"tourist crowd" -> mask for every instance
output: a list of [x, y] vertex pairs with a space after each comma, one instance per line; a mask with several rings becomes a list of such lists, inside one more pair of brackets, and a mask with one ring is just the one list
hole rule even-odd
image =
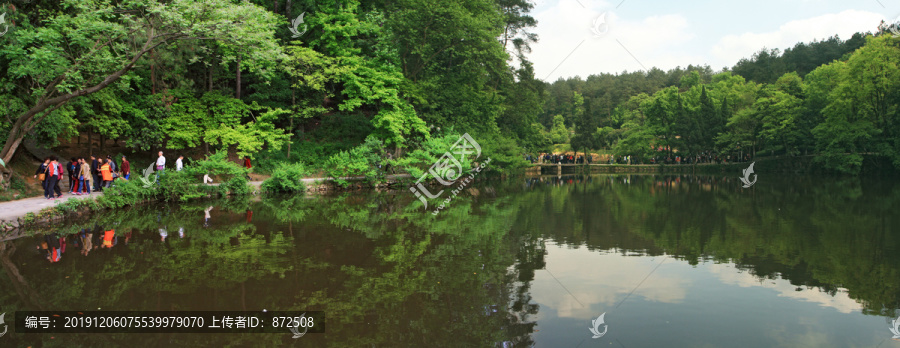
[[[46, 157], [33, 176], [41, 182], [45, 198], [50, 199], [60, 198], [63, 194], [60, 185], [64, 178], [68, 177], [68, 188], [67, 193], [74, 195], [88, 195], [94, 192], [99, 192], [106, 188], [113, 186], [116, 180], [129, 180], [131, 176], [131, 166], [125, 155], [121, 157], [121, 165], [111, 156], [107, 154], [106, 158], [98, 158], [94, 156], [71, 158], [66, 164], [62, 164], [56, 156]], [[158, 151], [158, 157], [153, 166], [157, 172], [163, 172], [166, 167], [166, 160], [162, 151]], [[175, 171], [181, 171], [184, 167], [184, 156], [179, 156], [175, 162]], [[249, 157], [244, 157], [243, 166], [249, 170], [252, 166]]]
[[60, 183], [68, 176], [68, 193], [76, 195], [89, 194], [93, 191], [98, 191], [111, 186], [113, 181], [119, 178], [128, 179], [131, 171], [130, 164], [125, 156], [121, 156], [121, 166], [111, 156], [107, 155], [106, 158], [88, 157], [72, 158], [64, 165], [54, 156], [45, 158], [43, 162], [35, 172], [34, 177], [41, 181], [45, 198], [50, 199], [62, 197]]

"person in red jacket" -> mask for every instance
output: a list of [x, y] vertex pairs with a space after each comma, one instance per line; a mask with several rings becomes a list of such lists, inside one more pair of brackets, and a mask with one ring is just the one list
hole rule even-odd
[[130, 162], [128, 162], [125, 156], [122, 156], [122, 158], [121, 175], [127, 180], [131, 179], [130, 178]]
[[249, 175], [249, 172], [252, 167], [250, 158], [249, 156], [245, 156], [244, 161], [244, 166], [247, 170], [246, 178], [249, 180], [253, 180], [252, 179]]

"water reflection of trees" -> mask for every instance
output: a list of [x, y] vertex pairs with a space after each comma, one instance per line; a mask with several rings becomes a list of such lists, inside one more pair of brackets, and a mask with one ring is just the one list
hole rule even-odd
[[893, 212], [900, 202], [900, 186], [880, 178], [838, 178], [805, 176], [763, 177], [752, 189], [743, 189], [737, 177], [674, 175], [609, 175], [586, 178], [575, 176], [544, 179], [545, 184], [524, 185], [526, 192], [543, 192], [523, 205], [523, 215], [543, 214], [543, 219], [531, 220], [513, 228], [528, 228], [553, 232], [545, 235], [561, 242], [599, 249], [618, 249], [624, 254], [632, 250], [652, 255], [664, 252], [693, 264], [705, 259], [733, 262], [760, 278], [783, 277], [794, 285], [816, 287], [833, 294], [840, 288], [848, 289], [849, 296], [862, 304], [865, 314], [879, 314], [883, 307], [900, 307], [900, 253], [899, 216]]
[[[439, 341], [452, 345], [475, 346], [506, 342], [518, 346], [530, 346], [537, 306], [530, 303], [528, 287], [535, 271], [527, 268], [523, 277], [514, 266], [517, 255], [529, 255], [530, 263], [542, 263], [543, 253], [527, 249], [541, 245], [533, 237], [510, 234], [509, 222], [517, 212], [508, 199], [482, 203], [480, 198], [458, 200], [442, 213], [447, 218], [436, 221], [406, 196], [391, 194], [376, 194], [368, 197], [348, 196], [320, 199], [285, 197], [254, 202], [214, 202], [184, 206], [144, 207], [100, 214], [88, 220], [76, 221], [41, 232], [68, 234], [68, 241], [78, 240], [83, 229], [114, 230], [119, 242], [109, 248], [95, 249], [85, 256], [74, 249], [67, 250], [60, 263], [50, 264], [30, 251], [41, 237], [25, 238], [4, 245], [20, 248], [5, 255], [24, 278], [42, 308], [58, 310], [230, 310], [326, 310], [330, 315], [326, 334], [303, 337], [304, 343], [324, 346], [421, 345]], [[131, 345], [154, 346], [177, 344], [274, 346], [292, 342], [287, 332], [283, 335], [143, 335], [137, 343], [130, 335], [58, 335], [72, 345], [109, 346]], [[7, 272], [0, 281], [6, 311], [38, 308], [17, 294]], [[13, 335], [12, 342], [28, 345], [53, 343], [49, 337], [34, 335]], [[214, 205], [209, 222], [205, 217], [208, 205]]]
[[[32, 252], [36, 238], [28, 238], [5, 244], [0, 253], [6, 271], [0, 280], [0, 298], [6, 310], [45, 308], [55, 309], [230, 310], [326, 310], [330, 316], [327, 334], [303, 337], [308, 344], [325, 346], [426, 345], [483, 346], [505, 342], [529, 347], [539, 307], [531, 301], [530, 288], [536, 271], [545, 267], [545, 240], [628, 254], [659, 255], [665, 253], [694, 264], [704, 259], [733, 262], [760, 278], [784, 277], [799, 286], [816, 286], [832, 293], [842, 286], [872, 314], [881, 310], [883, 305], [897, 307], [900, 286], [897, 282], [897, 219], [889, 210], [898, 204], [897, 186], [879, 181], [870, 184], [854, 179], [808, 181], [787, 179], [760, 181], [750, 190], [743, 190], [738, 179], [710, 176], [597, 175], [513, 179], [470, 188], [435, 218], [405, 191], [325, 197], [296, 196], [155, 207], [108, 212], [47, 231], [70, 235], [95, 226], [115, 229], [120, 243], [83, 256], [69, 250], [60, 263], [50, 264]], [[288, 335], [231, 335], [143, 335], [139, 345], [152, 346], [178, 344], [273, 346], [291, 342]], [[72, 345], [113, 346], [132, 342], [129, 335], [65, 335]], [[47, 337], [12, 336], [19, 343], [49, 342]], [[209, 222], [204, 217], [209, 206], [214, 206]], [[168, 230], [168, 238], [161, 240], [159, 230]]]

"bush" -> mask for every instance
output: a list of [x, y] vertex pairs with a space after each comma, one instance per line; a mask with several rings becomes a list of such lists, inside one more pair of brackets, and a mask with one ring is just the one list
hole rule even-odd
[[262, 190], [268, 193], [287, 193], [306, 192], [306, 187], [302, 180], [308, 173], [305, 167], [299, 163], [288, 164], [283, 162], [278, 164], [272, 173], [272, 176], [264, 181], [261, 186]]
[[517, 145], [515, 140], [503, 136], [499, 136], [492, 139], [483, 145], [483, 153], [478, 162], [487, 161], [487, 157], [491, 159], [490, 168], [491, 170], [503, 173], [508, 173], [530, 166], [530, 164], [523, 156], [524, 149]]
[[369, 136], [364, 143], [348, 151], [342, 151], [328, 158], [325, 162], [323, 170], [327, 172], [330, 177], [334, 178], [335, 183], [341, 186], [345, 186], [349, 185], [347, 178], [362, 176], [370, 183], [375, 182], [383, 178], [383, 173], [378, 167], [383, 163], [383, 143], [373, 136]]
[[[401, 158], [390, 161], [391, 165], [409, 174], [416, 180], [428, 171], [430, 167], [440, 159], [445, 153], [449, 151], [455, 142], [459, 140], [460, 134], [451, 131], [440, 135], [435, 135], [419, 144], [416, 148], [408, 152]], [[469, 158], [465, 158], [461, 163], [463, 171], [467, 171], [473, 168]]]

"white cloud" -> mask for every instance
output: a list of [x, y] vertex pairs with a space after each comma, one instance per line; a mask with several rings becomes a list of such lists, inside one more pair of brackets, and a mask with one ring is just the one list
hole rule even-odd
[[684, 66], [702, 61], [700, 56], [685, 53], [681, 47], [696, 36], [689, 32], [690, 26], [686, 18], [677, 14], [655, 15], [636, 20], [621, 17], [614, 11], [607, 11], [608, 33], [599, 38], [591, 30], [595, 19], [603, 13], [604, 5], [594, 8], [584, 8], [578, 2], [568, 1], [535, 14], [539, 22], [536, 32], [541, 37], [541, 42], [535, 45], [531, 58], [535, 63], [537, 77], [551, 81], [559, 78], [579, 75], [584, 76], [604, 72], [612, 73], [648, 69], [654, 66], [673, 67], [677, 65]]
[[759, 287], [771, 289], [778, 293], [778, 296], [819, 304], [820, 306], [833, 308], [842, 313], [860, 312], [863, 306], [849, 297], [846, 289], [841, 289], [833, 296], [817, 288], [808, 289], [804, 287], [797, 291], [798, 286], [792, 285], [788, 280], [780, 278], [774, 279], [761, 279], [747, 272], [739, 272], [735, 269], [733, 264], [710, 264], [708, 267], [711, 273], [715, 274], [723, 283], [743, 287]]
[[[784, 49], [801, 42], [826, 39], [836, 34], [846, 40], [855, 33], [874, 30], [880, 21], [885, 18], [883, 14], [861, 10], [846, 10], [835, 8], [832, 13], [804, 18], [799, 13], [793, 17], [780, 16], [781, 22], [773, 22], [773, 18], [765, 17], [756, 24], [760, 29], [740, 29], [727, 25], [709, 31], [709, 18], [720, 18], [723, 14], [707, 12], [701, 7], [681, 7], [671, 10], [676, 13], [653, 13], [654, 8], [623, 7], [620, 11], [615, 9], [617, 1], [565, 0], [539, 0], [533, 14], [539, 23], [534, 32], [540, 36], [540, 42], [532, 45], [533, 52], [528, 56], [535, 64], [537, 78], [553, 81], [561, 77], [586, 76], [593, 74], [641, 70], [656, 67], [664, 70], [691, 65], [708, 65], [715, 69], [733, 65], [743, 58], [748, 58], [764, 47]], [[609, 32], [602, 38], [594, 37], [591, 31], [593, 20], [606, 10], [608, 14]], [[758, 13], [745, 13], [752, 17]]]
[[884, 19], [883, 15], [871, 12], [856, 10], [846, 10], [842, 12], [823, 15], [811, 18], [791, 21], [784, 24], [774, 31], [754, 33], [756, 32], [749, 32], [738, 35], [728, 35], [722, 38], [713, 46], [711, 53], [715, 60], [722, 64], [731, 66], [742, 58], [748, 58], [764, 47], [771, 49], [776, 48], [783, 50], [793, 46], [799, 42], [809, 42], [815, 40], [822, 40], [835, 35], [845, 40], [851, 37], [854, 33], [874, 30], [880, 21]]
[[554, 252], [565, 247], [548, 244], [546, 261], [551, 274], [546, 271], [537, 271], [532, 286], [533, 299], [536, 303], [554, 309], [558, 317], [588, 320], [596, 317], [599, 313], [610, 311], [631, 293], [631, 299], [643, 298], [644, 300], [665, 303], [682, 303], [687, 295], [688, 280], [674, 275], [666, 274], [666, 264], [662, 265], [652, 277], [646, 278], [662, 261], [664, 257], [623, 257], [615, 253], [605, 254], [583, 248], [561, 252]]

